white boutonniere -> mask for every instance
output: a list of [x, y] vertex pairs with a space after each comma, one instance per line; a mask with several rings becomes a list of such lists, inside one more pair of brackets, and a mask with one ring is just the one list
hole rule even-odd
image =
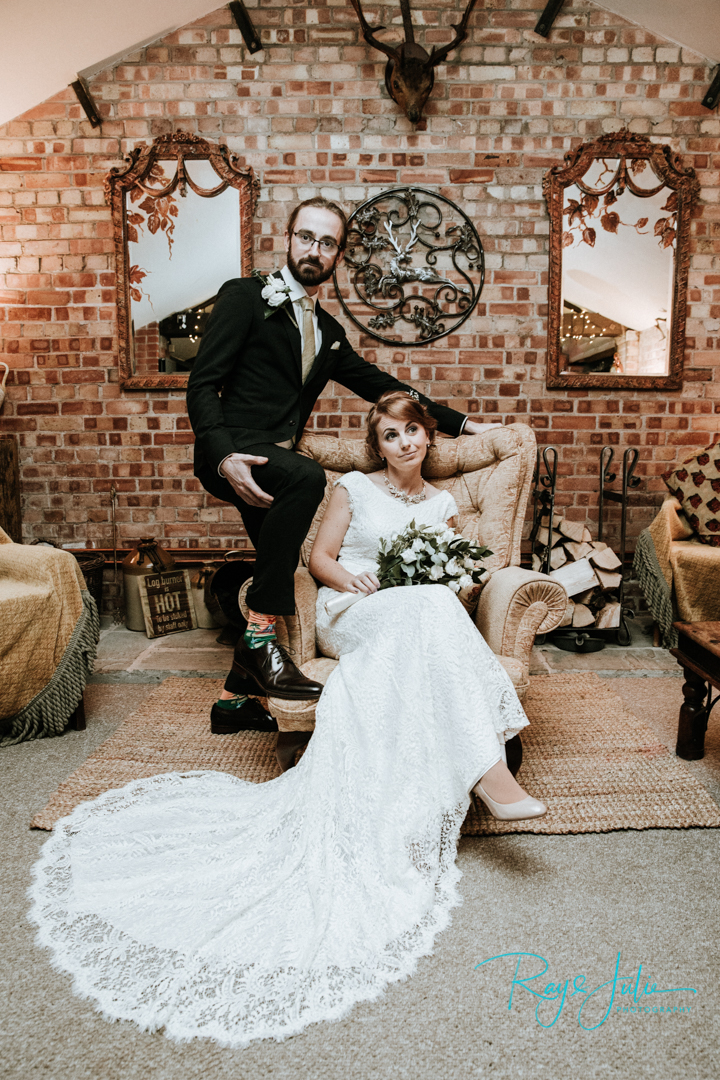
[[267, 305], [264, 314], [266, 319], [279, 309], [283, 309], [296, 327], [298, 326], [290, 307], [290, 288], [282, 278], [264, 276], [259, 270], [254, 269], [251, 275], [265, 284], [260, 295]]

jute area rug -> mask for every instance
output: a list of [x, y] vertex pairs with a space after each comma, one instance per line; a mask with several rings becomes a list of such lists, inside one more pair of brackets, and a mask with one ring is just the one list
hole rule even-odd
[[[518, 832], [553, 834], [599, 832], [624, 829], [720, 827], [720, 808], [680, 760], [657, 737], [647, 724], [633, 716], [608, 683], [592, 673], [533, 677], [525, 706], [531, 724], [523, 733], [524, 760], [518, 778], [534, 796], [548, 803], [549, 814], [532, 822], [504, 823], [493, 820], [483, 808], [478, 816], [471, 810], [462, 829], [465, 834], [484, 835]], [[172, 771], [218, 770], [259, 784], [278, 775], [274, 735], [257, 733], [233, 736], [213, 736], [209, 729], [209, 711], [222, 686], [221, 680], [169, 678], [147, 700], [57, 791], [31, 822], [32, 828], [49, 829], [79, 803], [135, 779]]]

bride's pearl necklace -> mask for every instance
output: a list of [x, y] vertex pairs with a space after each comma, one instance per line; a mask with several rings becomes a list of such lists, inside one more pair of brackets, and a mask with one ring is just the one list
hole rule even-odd
[[410, 495], [396, 487], [390, 482], [387, 473], [385, 469], [383, 475], [385, 485], [392, 496], [400, 500], [407, 505], [416, 504], [426, 500], [425, 484], [424, 480], [422, 489], [418, 494]]

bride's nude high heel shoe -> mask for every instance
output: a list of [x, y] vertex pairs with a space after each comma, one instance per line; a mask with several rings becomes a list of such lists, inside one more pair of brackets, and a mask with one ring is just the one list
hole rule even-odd
[[490, 798], [478, 782], [471, 791], [471, 799], [478, 797], [484, 802], [493, 817], [498, 820], [511, 821], [541, 817], [547, 813], [547, 806], [540, 801], [528, 796], [522, 800], [508, 804], [498, 803]]

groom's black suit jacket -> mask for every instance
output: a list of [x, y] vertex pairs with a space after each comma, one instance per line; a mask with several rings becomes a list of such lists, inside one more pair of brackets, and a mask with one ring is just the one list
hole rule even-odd
[[[195, 434], [195, 473], [207, 489], [217, 488], [219, 463], [230, 454], [261, 443], [277, 443], [300, 436], [319, 395], [330, 380], [336, 381], [367, 401], [376, 401], [385, 391], [412, 389], [361, 358], [348, 343], [344, 328], [317, 304], [316, 309], [323, 342], [304, 387], [301, 380], [301, 336], [286, 309], [276, 308], [266, 319], [267, 305], [261, 296], [262, 282], [255, 278], [231, 279], [220, 289], [189, 379], [187, 394], [188, 415]], [[445, 434], [458, 436], [464, 418], [463, 414], [418, 395]], [[286, 307], [294, 315], [291, 302]]]

